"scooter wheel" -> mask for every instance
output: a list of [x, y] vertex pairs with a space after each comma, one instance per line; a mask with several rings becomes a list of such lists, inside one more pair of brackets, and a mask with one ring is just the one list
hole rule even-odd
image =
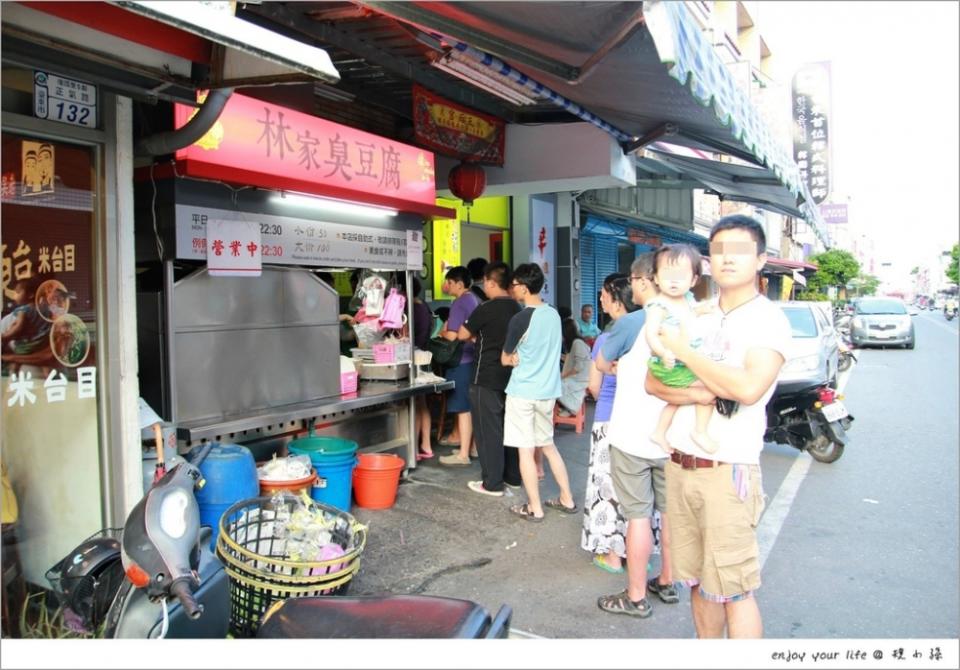
[[831, 441], [822, 434], [818, 438], [807, 443], [806, 448], [811, 457], [815, 460], [822, 463], [833, 463], [842, 456], [845, 446]]

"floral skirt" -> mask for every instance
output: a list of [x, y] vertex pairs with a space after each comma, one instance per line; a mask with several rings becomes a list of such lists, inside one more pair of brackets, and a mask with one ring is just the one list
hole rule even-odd
[[[626, 529], [627, 523], [621, 513], [612, 482], [610, 472], [609, 442], [607, 438], [608, 422], [594, 422], [591, 432], [591, 443], [584, 508], [583, 528], [581, 534], [581, 548], [596, 554], [605, 554], [612, 551], [621, 557], [626, 556]], [[655, 510], [651, 522], [653, 534], [653, 554], [660, 554], [660, 512]]]
[[609, 447], [607, 438], [608, 422], [594, 422], [591, 432], [591, 443], [584, 508], [583, 526], [581, 536], [581, 548], [596, 554], [606, 554], [611, 551], [622, 557], [626, 554], [625, 538], [626, 534], [626, 522], [621, 515], [611, 479]]

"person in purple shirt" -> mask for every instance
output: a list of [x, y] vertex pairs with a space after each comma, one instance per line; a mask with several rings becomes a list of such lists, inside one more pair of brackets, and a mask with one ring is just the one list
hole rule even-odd
[[[445, 378], [455, 382], [455, 388], [451, 391], [447, 400], [446, 411], [457, 415], [457, 428], [459, 435], [459, 450], [439, 459], [441, 464], [453, 466], [465, 466], [470, 464], [470, 452], [472, 440], [472, 423], [470, 411], [469, 390], [475, 352], [475, 343], [466, 340], [463, 345], [459, 364], [445, 370]], [[460, 326], [464, 324], [473, 312], [480, 304], [480, 299], [470, 290], [471, 280], [468, 270], [462, 266], [454, 266], [447, 271], [442, 288], [443, 293], [454, 298], [448, 319], [440, 336], [449, 340], [457, 340]]]
[[[616, 375], [605, 374], [598, 369], [595, 362], [610, 333], [599, 334], [592, 350], [592, 360], [588, 390], [597, 401], [591, 433], [591, 442], [584, 507], [583, 526], [581, 536], [581, 548], [593, 554], [593, 564], [607, 572], [623, 573], [622, 563], [626, 553], [626, 522], [621, 513], [611, 479], [609, 446], [607, 432], [616, 390]], [[632, 291], [628, 275], [615, 272], [605, 278], [600, 297], [601, 308], [615, 322], [621, 317], [638, 309], [632, 300]]]

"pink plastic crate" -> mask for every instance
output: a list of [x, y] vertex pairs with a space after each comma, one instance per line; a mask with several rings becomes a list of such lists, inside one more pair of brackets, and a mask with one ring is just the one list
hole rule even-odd
[[356, 393], [358, 388], [358, 373], [355, 371], [351, 372], [345, 372], [341, 373], [340, 378], [341, 394]]
[[383, 343], [381, 344], [374, 344], [373, 347], [374, 362], [379, 364], [386, 363], [392, 363], [396, 360], [394, 343]]

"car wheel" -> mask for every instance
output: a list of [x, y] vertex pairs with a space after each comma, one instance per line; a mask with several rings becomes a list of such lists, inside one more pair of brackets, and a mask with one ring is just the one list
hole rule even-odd
[[905, 348], [909, 350], [913, 350], [915, 347], [915, 340], [912, 340], [906, 344]]

